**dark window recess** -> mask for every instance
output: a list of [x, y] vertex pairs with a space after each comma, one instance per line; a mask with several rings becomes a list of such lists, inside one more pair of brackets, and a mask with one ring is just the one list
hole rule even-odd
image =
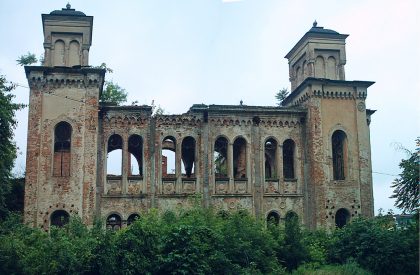
[[141, 217], [137, 214], [132, 214], [128, 217], [127, 221], [127, 225], [130, 225], [138, 219]]
[[62, 210], [56, 210], [58, 211], [54, 211], [51, 216], [51, 226], [62, 227], [68, 223], [69, 221], [69, 215], [66, 211]]
[[283, 175], [285, 179], [294, 179], [295, 177], [294, 164], [294, 158], [295, 144], [293, 140], [289, 139], [283, 143]]
[[130, 167], [129, 172], [129, 176], [142, 176], [143, 174], [143, 142], [142, 138], [138, 135], [131, 135], [128, 141], [128, 150], [130, 154], [130, 158], [128, 160], [129, 162], [128, 167]]
[[240, 137], [235, 140], [235, 141], [233, 145], [233, 160], [234, 178], [237, 179], [242, 179], [246, 178], [247, 173], [246, 168], [247, 164], [246, 153], [247, 155], [246, 148], [247, 144], [245, 139], [241, 137]]
[[337, 211], [335, 217], [335, 223], [338, 228], [342, 228], [349, 222], [350, 218], [350, 214], [348, 210], [343, 208], [342, 208], [338, 210]]
[[276, 212], [273, 211], [271, 212], [267, 215], [267, 224], [270, 225], [278, 226], [280, 221], [280, 215]]
[[189, 136], [183, 139], [181, 147], [181, 155], [183, 167], [184, 167], [186, 176], [189, 178], [193, 175], [195, 166], [195, 151], [196, 143], [194, 138]]
[[277, 143], [274, 139], [270, 138], [265, 143], [265, 149], [264, 147], [265, 152], [264, 157], [265, 155], [265, 163], [264, 161], [265, 167], [265, 179], [268, 179], [277, 178], [278, 176], [276, 172], [276, 165], [277, 167], [276, 161]]
[[334, 132], [332, 136], [332, 144], [333, 166], [333, 174], [334, 180], [344, 180], [345, 178], [345, 148], [346, 136], [344, 132], [339, 130]]
[[72, 129], [69, 123], [65, 122], [61, 122], [56, 125], [54, 132], [54, 145], [53, 168], [53, 176], [62, 177], [66, 177], [70, 176], [71, 147], [71, 137]]

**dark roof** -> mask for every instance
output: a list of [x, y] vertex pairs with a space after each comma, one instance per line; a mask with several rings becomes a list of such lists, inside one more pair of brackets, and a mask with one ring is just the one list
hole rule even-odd
[[295, 45], [289, 52], [285, 57], [285, 58], [289, 58], [292, 54], [306, 39], [311, 38], [319, 38], [340, 39], [345, 39], [349, 36], [346, 34], [341, 34], [333, 30], [329, 29], [325, 29], [322, 27], [317, 26], [316, 20], [313, 24], [312, 28], [307, 32], [305, 34]]
[[75, 9], [71, 9], [71, 5], [67, 3], [66, 8], [62, 8], [61, 10], [55, 10], [50, 13], [50, 15], [55, 15], [72, 16], [85, 16], [87, 15], [80, 11], [76, 11]]

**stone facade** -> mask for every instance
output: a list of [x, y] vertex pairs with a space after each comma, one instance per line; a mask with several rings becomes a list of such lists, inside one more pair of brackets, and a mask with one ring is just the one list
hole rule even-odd
[[[288, 215], [295, 213], [308, 228], [332, 228], [349, 222], [353, 216], [373, 216], [373, 203], [369, 127], [371, 111], [365, 108], [367, 89], [374, 82], [345, 80], [345, 35], [314, 25], [285, 57], [289, 60], [292, 92], [285, 100], [282, 107], [234, 105], [194, 105], [183, 115], [152, 115], [152, 106], [105, 106], [98, 101], [103, 88], [105, 70], [89, 67], [88, 58], [91, 41], [93, 18], [68, 7], [43, 16], [45, 59], [44, 66], [26, 66], [25, 70], [30, 87], [29, 117], [25, 198], [25, 222], [48, 230], [51, 224], [61, 225], [72, 214], [81, 216], [85, 223], [92, 224], [95, 217], [105, 217], [109, 228], [119, 228], [153, 207], [162, 211], [190, 207], [193, 197], [200, 199], [204, 207], [212, 207], [217, 211], [231, 211], [245, 209], [257, 216], [280, 222]], [[112, 174], [108, 171], [112, 165], [122, 168]], [[118, 153], [120, 158], [117, 162], [110, 156]], [[171, 158], [162, 152], [173, 152]]]

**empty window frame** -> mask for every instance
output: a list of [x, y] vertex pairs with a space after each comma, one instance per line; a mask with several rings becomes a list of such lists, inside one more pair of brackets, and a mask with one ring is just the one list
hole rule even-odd
[[62, 177], [66, 177], [70, 176], [71, 147], [71, 139], [72, 129], [69, 123], [65, 122], [61, 122], [56, 125], [54, 132], [54, 145], [53, 176]]
[[237, 179], [245, 179], [247, 176], [247, 169], [246, 171], [247, 165], [247, 143], [245, 139], [241, 137], [239, 137], [234, 141], [233, 146], [233, 160], [234, 178]]
[[346, 134], [342, 131], [338, 130], [333, 133], [331, 140], [332, 146], [333, 171], [333, 174], [334, 180], [344, 180], [346, 177], [347, 152], [347, 138]]
[[121, 136], [117, 134], [113, 134], [108, 140], [107, 151], [107, 175], [110, 176], [121, 176], [122, 174], [122, 155], [123, 141]]
[[218, 178], [224, 178], [228, 177], [228, 170], [227, 172], [228, 167], [227, 162], [228, 164], [227, 156], [228, 142], [226, 138], [224, 137], [220, 137], [216, 139], [214, 146], [213, 158], [214, 164], [214, 169], [215, 177]]
[[173, 136], [168, 136], [163, 139], [162, 144], [162, 177], [175, 177], [176, 175], [176, 140]]
[[112, 230], [118, 230], [120, 229], [122, 225], [122, 221], [120, 216], [117, 214], [112, 214], [110, 215], [109, 215], [106, 221], [106, 228]]
[[182, 171], [183, 176], [184, 174], [189, 178], [194, 174], [195, 164], [196, 142], [194, 138], [189, 136], [183, 139], [181, 147]]
[[129, 137], [128, 142], [128, 151], [130, 156], [128, 160], [129, 162], [129, 176], [143, 176], [143, 140], [141, 136], [134, 134]]
[[264, 153], [265, 161], [264, 159], [265, 171], [265, 179], [275, 179], [278, 177], [276, 169], [277, 167], [277, 158], [276, 160], [277, 150], [278, 146], [277, 141], [272, 138], [270, 138], [265, 142], [264, 149]]
[[56, 210], [51, 214], [50, 223], [51, 221], [51, 226], [62, 227], [68, 223], [69, 221], [69, 214], [64, 210]]
[[295, 148], [295, 143], [292, 139], [288, 139], [284, 141], [283, 146], [283, 173], [284, 179], [295, 179], [295, 166], [294, 162]]

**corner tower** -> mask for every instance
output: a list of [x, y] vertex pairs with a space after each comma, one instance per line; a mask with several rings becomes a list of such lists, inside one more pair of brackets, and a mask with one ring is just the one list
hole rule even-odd
[[78, 66], [89, 66], [89, 51], [92, 40], [92, 36], [93, 16], [86, 16], [84, 13], [71, 8], [70, 4], [67, 4], [67, 6], [61, 10], [56, 10], [48, 14], [42, 14], [42, 18], [44, 38], [44, 47], [45, 51], [44, 56], [44, 66], [54, 67], [55, 66], [63, 66], [67, 67]]
[[86, 224], [92, 224], [96, 209], [96, 185], [98, 130], [98, 107], [99, 97], [103, 87], [105, 70], [88, 67], [88, 56], [91, 43], [93, 18], [73, 9], [68, 4], [65, 9], [53, 11], [49, 14], [42, 14], [45, 55], [44, 66], [26, 66], [25, 70], [30, 89], [29, 108], [24, 218], [26, 223], [46, 230], [52, 225], [60, 225], [67, 220], [70, 215], [79, 215]]
[[306, 192], [305, 197], [305, 211], [306, 219], [311, 227], [327, 227], [342, 226], [357, 216], [373, 216], [373, 201], [369, 128], [370, 116], [374, 111], [366, 109], [365, 100], [367, 96], [367, 88], [375, 82], [367, 81], [346, 81], [344, 68], [346, 61], [345, 41], [348, 35], [320, 27], [315, 22], [312, 27], [299, 41], [286, 56], [289, 62], [289, 72], [292, 93], [282, 102], [286, 106], [300, 106], [308, 108], [305, 136], [305, 156], [304, 163]]

